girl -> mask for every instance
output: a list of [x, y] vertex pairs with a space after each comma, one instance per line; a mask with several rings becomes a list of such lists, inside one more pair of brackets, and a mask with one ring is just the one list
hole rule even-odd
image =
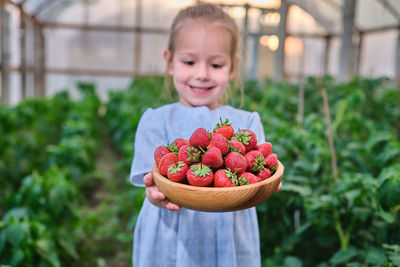
[[177, 138], [189, 138], [195, 129], [202, 127], [212, 130], [220, 118], [228, 118], [234, 127], [250, 129], [257, 135], [259, 143], [264, 142], [264, 133], [258, 113], [245, 111], [221, 104], [221, 100], [226, 92], [229, 84], [238, 68], [238, 29], [233, 19], [218, 7], [208, 4], [201, 4], [181, 10], [174, 19], [171, 30], [168, 47], [164, 54], [168, 74], [172, 76], [174, 86], [179, 96], [179, 102], [152, 109], [147, 109], [140, 120], [135, 139], [135, 152], [131, 172], [131, 182], [138, 186], [146, 185], [146, 196], [135, 227], [133, 251], [133, 265], [137, 267], [150, 266], [197, 266], [218, 267], [222, 266], [239, 267], [260, 266], [260, 257], [259, 236], [256, 209], [252, 208], [235, 212], [219, 213], [200, 212], [182, 208], [168, 201], [155, 185], [152, 178], [151, 169], [154, 162], [153, 154], [156, 146], [169, 144]]

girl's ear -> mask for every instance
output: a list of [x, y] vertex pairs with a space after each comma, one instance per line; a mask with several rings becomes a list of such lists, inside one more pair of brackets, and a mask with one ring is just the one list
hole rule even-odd
[[167, 72], [169, 75], [173, 75], [172, 62], [171, 56], [171, 52], [169, 50], [165, 50], [164, 53], [164, 58], [166, 62], [167, 66]]

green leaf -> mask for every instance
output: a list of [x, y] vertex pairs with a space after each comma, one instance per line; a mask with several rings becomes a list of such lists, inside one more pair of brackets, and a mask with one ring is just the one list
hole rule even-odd
[[301, 196], [308, 196], [311, 194], [311, 190], [309, 187], [305, 186], [301, 186], [293, 184], [286, 184], [282, 187], [281, 191], [285, 191], [298, 193]]
[[368, 217], [370, 216], [373, 211], [370, 207], [354, 207], [353, 210], [353, 214], [359, 219], [363, 222], [365, 222]]
[[12, 251], [12, 257], [10, 261], [12, 267], [13, 266], [17, 266], [24, 258], [24, 254], [22, 250], [19, 249], [17, 250]]
[[392, 139], [392, 135], [390, 133], [386, 132], [373, 132], [367, 141], [365, 145], [366, 149], [370, 152], [372, 152], [373, 148], [377, 145], [382, 142], [387, 142]]
[[394, 207], [400, 203], [400, 165], [395, 165], [392, 167], [386, 168], [382, 172], [379, 177], [379, 187], [377, 193], [380, 202], [382, 206], [385, 210], [389, 210]]
[[211, 173], [212, 171], [207, 165], [201, 164], [195, 164], [190, 167], [190, 169], [194, 171], [194, 175], [201, 177], [205, 177]]
[[286, 267], [302, 267], [302, 262], [299, 258], [292, 256], [287, 256], [286, 258], [285, 256], [284, 265]]
[[355, 203], [355, 199], [359, 197], [361, 193], [361, 190], [357, 189], [353, 189], [355, 190], [350, 190], [344, 193], [344, 195], [348, 201], [350, 206], [351, 206]]
[[73, 239], [63, 236], [58, 239], [58, 242], [63, 249], [67, 252], [67, 254], [76, 260], [79, 259], [79, 255], [76, 249]]
[[16, 219], [21, 219], [27, 216], [28, 216], [28, 209], [23, 207], [17, 207], [9, 210], [5, 215], [3, 219], [4, 222], [9, 222], [10, 218], [12, 217]]
[[377, 215], [381, 218], [387, 223], [392, 224], [390, 223], [394, 223], [395, 219], [392, 213], [383, 211], [384, 210], [379, 210], [381, 211], [377, 212]]
[[330, 260], [331, 263], [337, 265], [335, 264], [340, 264], [345, 263], [349, 261], [358, 254], [358, 253], [357, 249], [353, 247], [350, 247], [346, 250], [340, 250], [336, 253], [334, 255]]
[[19, 222], [11, 224], [6, 228], [5, 229], [5, 233], [7, 236], [7, 240], [15, 247], [19, 247], [21, 241], [22, 241], [26, 234], [23, 228]]
[[365, 256], [365, 260], [366, 262], [375, 266], [382, 266], [387, 262], [387, 258], [384, 250], [374, 247], [370, 247], [367, 251]]
[[5, 232], [0, 230], [0, 255], [1, 255], [5, 244], [7, 239], [7, 236], [6, 236]]
[[51, 239], [47, 239], [41, 238], [43, 239], [39, 239], [36, 243], [37, 251], [40, 256], [53, 266], [57, 267], [61, 266], [61, 264], [58, 257], [55, 246]]
[[391, 262], [395, 266], [400, 266], [400, 245], [395, 245], [383, 244], [383, 246], [386, 251], [387, 255]]

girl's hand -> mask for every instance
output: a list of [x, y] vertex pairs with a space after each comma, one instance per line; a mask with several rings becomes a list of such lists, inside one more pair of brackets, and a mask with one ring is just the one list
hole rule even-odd
[[166, 197], [158, 188], [154, 182], [152, 175], [152, 173], [149, 173], [144, 176], [143, 180], [146, 187], [146, 195], [150, 202], [156, 206], [168, 209], [172, 211], [176, 211], [180, 210], [180, 206], [177, 205], [169, 201]]

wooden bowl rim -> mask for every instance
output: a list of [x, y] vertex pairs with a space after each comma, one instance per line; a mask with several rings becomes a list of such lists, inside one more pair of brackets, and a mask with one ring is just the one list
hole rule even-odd
[[221, 191], [226, 193], [230, 191], [249, 190], [262, 186], [272, 183], [276, 180], [280, 179], [283, 175], [284, 171], [284, 167], [278, 159], [278, 167], [274, 174], [270, 177], [263, 181], [252, 184], [233, 187], [214, 187], [212, 186], [204, 187], [189, 185], [176, 182], [170, 180], [159, 173], [158, 168], [156, 164], [153, 165], [152, 170], [153, 175], [164, 183], [184, 190], [193, 190], [201, 192], [216, 192]]

